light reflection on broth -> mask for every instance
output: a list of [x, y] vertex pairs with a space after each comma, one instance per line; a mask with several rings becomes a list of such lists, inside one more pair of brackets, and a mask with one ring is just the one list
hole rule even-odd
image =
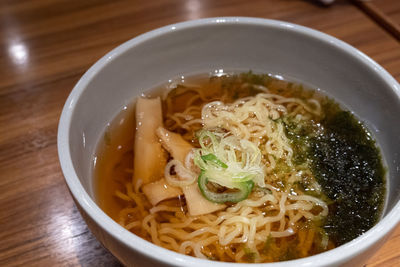
[[[95, 171], [95, 186], [99, 205], [110, 217], [140, 237], [171, 250], [193, 256], [228, 262], [275, 262], [305, 257], [326, 251], [351, 240], [371, 228], [377, 221], [382, 207], [384, 192], [384, 172], [379, 152], [363, 126], [348, 112], [342, 110], [334, 102], [311, 90], [304, 89], [302, 85], [273, 78], [267, 75], [257, 75], [250, 73], [209, 78], [204, 76], [185, 78], [185, 83], [169, 84], [170, 89], [166, 95], [164, 87], [151, 96], [164, 95], [162, 103], [162, 119], [163, 129], [158, 129], [153, 142], [147, 132], [140, 141], [157, 143], [151, 151], [146, 151], [147, 146], [141, 147], [139, 158], [134, 158], [135, 122], [135, 105], [131, 105], [117, 116], [105, 132], [97, 152], [98, 158]], [[159, 149], [157, 164], [146, 162], [145, 155], [155, 156], [153, 151]], [[178, 141], [186, 142], [179, 149], [168, 147], [175, 135]], [[242, 180], [233, 180], [228, 177], [241, 174]], [[140, 167], [134, 170], [133, 162], [141, 162]], [[150, 171], [146, 166], [163, 165]], [[147, 179], [138, 179], [139, 168], [142, 177], [149, 175]], [[247, 115], [245, 120], [239, 118]]]

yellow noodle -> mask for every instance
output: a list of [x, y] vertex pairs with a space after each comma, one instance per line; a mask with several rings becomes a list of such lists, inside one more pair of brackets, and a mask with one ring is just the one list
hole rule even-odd
[[[315, 234], [297, 229], [299, 223], [315, 219], [328, 213], [328, 205], [323, 201], [298, 191], [292, 195], [291, 186], [305, 177], [313, 177], [306, 164], [302, 166], [293, 166], [293, 151], [290, 140], [286, 137], [284, 125], [276, 121], [289, 114], [299, 121], [322, 115], [321, 103], [316, 99], [303, 100], [271, 93], [267, 87], [260, 85], [241, 84], [242, 88], [256, 88], [260, 93], [233, 101], [229, 90], [220, 88], [219, 97], [208, 91], [199, 87], [174, 85], [169, 87], [175, 94], [167, 94], [163, 97], [166, 108], [164, 125], [170, 130], [179, 132], [186, 141], [193, 142], [195, 132], [202, 128], [210, 130], [221, 128], [226, 132], [239, 138], [249, 140], [259, 147], [263, 155], [262, 159], [265, 172], [265, 191], [255, 191], [245, 200], [213, 213], [192, 217], [177, 206], [166, 204], [160, 204], [150, 209], [146, 203], [140, 190], [141, 184], [132, 185], [126, 184], [126, 192], [117, 191], [115, 196], [131, 203], [120, 212], [120, 221], [123, 226], [134, 231], [140, 228], [144, 237], [156, 244], [181, 253], [202, 258], [215, 257], [220, 260], [242, 262], [249, 262], [247, 249], [252, 252], [254, 262], [273, 261], [279, 256], [276, 252], [288, 246], [287, 238], [293, 235], [298, 235], [298, 240], [306, 244], [305, 253], [309, 253]], [[188, 98], [180, 112], [175, 112], [173, 97], [182, 96], [187, 94]], [[281, 248], [275, 243], [266, 253], [265, 244], [269, 238], [282, 239]], [[291, 168], [286, 174], [273, 172], [282, 162]], [[193, 158], [188, 158], [185, 166], [193, 165]], [[316, 191], [320, 190], [320, 186], [316, 183], [313, 187]], [[288, 184], [286, 188], [278, 183], [283, 181]], [[313, 209], [316, 205], [321, 209]], [[171, 169], [167, 171], [170, 176]]]

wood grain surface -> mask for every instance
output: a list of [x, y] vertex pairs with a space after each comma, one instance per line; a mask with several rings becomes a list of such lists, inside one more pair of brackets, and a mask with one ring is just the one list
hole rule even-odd
[[357, 6], [379, 25], [392, 35], [395, 38], [400, 41], [400, 1], [386, 0], [377, 0], [373, 1], [359, 0], [353, 0], [353, 3]]
[[370, 2], [370, 4], [372, 4], [378, 9], [384, 13], [387, 16], [395, 23], [397, 23], [397, 25], [400, 25], [400, 1], [386, 0], [375, 0]]
[[[119, 266], [118, 261], [99, 244], [89, 231], [76, 208], [65, 184], [58, 161], [56, 144], [57, 124], [65, 100], [79, 78], [91, 65], [108, 51], [121, 43], [149, 30], [172, 23], [206, 17], [221, 16], [250, 16], [284, 20], [313, 28], [334, 36], [354, 46], [378, 62], [399, 81], [400, 77], [400, 43], [382, 26], [349, 1], [337, 1], [330, 7], [321, 6], [312, 1], [294, 0], [157, 0], [147, 1], [73, 0], [1, 0], [0, 5], [0, 266]], [[398, 227], [384, 246], [367, 262], [366, 266], [400, 266], [400, 227]], [[384, 12], [390, 14], [392, 3], [397, 3], [397, 12], [392, 19], [398, 23], [398, 0], [376, 0], [385, 2]]]

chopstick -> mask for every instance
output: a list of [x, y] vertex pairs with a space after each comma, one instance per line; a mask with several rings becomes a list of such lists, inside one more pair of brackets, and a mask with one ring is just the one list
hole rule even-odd
[[395, 38], [399, 41], [400, 41], [400, 26], [395, 22], [388, 16], [377, 7], [372, 1], [358, 0], [351, 0], [357, 7], [365, 13], [379, 25], [383, 28]]

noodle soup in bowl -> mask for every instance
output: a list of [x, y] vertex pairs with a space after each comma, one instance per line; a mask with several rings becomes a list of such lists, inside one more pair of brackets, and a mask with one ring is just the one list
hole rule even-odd
[[[66, 103], [59, 124], [58, 144], [60, 161], [68, 185], [76, 203], [89, 227], [102, 244], [127, 266], [182, 266], [235, 265], [234, 261], [249, 264], [292, 266], [354, 266], [362, 264], [380, 246], [399, 221], [399, 164], [400, 128], [395, 114], [400, 111], [400, 85], [375, 62], [354, 48], [334, 38], [313, 30], [284, 22], [252, 18], [229, 17], [198, 20], [167, 26], [139, 36], [119, 46], [93, 65], [76, 85]], [[367, 176], [367, 180], [351, 179], [360, 176]], [[346, 197], [351, 194], [358, 196], [352, 200]], [[344, 228], [346, 234], [338, 236]]]

